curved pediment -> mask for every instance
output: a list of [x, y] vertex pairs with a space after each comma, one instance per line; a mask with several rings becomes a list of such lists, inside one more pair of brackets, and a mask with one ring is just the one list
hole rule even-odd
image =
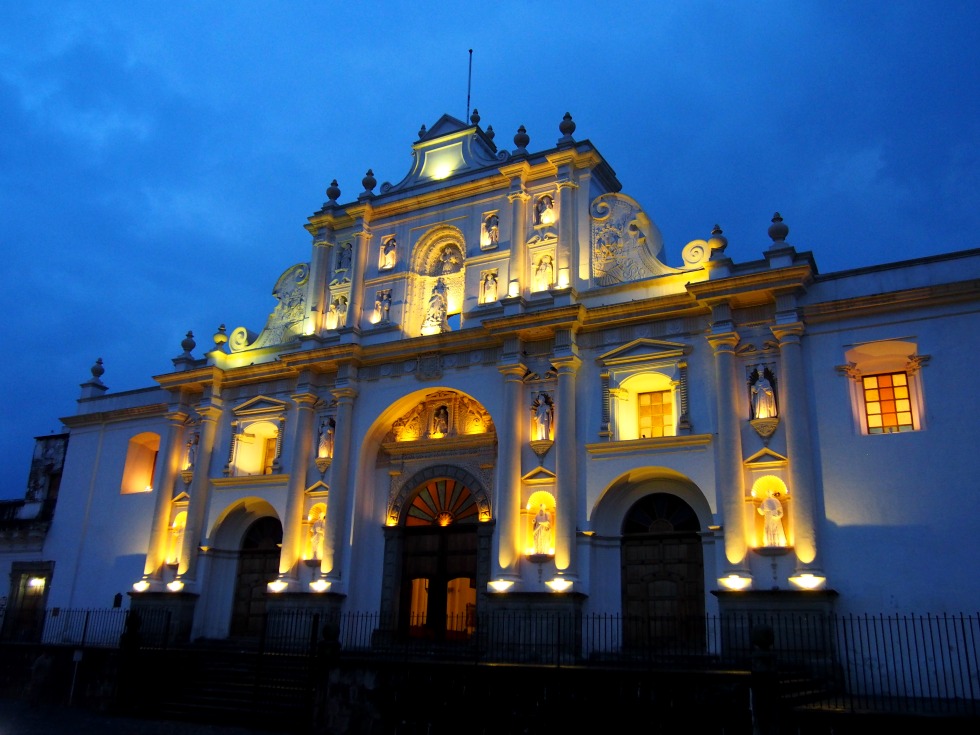
[[476, 124], [467, 124], [445, 113], [430, 129], [422, 128], [418, 141], [413, 146], [413, 166], [404, 179], [396, 184], [385, 182], [380, 189], [382, 193], [395, 192], [420, 185], [438, 182], [457, 176], [497, 165], [510, 156], [505, 152], [498, 152], [490, 136]]

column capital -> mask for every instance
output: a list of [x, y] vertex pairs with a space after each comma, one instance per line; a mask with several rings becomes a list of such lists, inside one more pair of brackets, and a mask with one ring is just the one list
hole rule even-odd
[[726, 353], [734, 353], [734, 349], [738, 345], [740, 338], [737, 332], [731, 331], [714, 334], [709, 334], [705, 337], [713, 349], [716, 355]]
[[569, 355], [551, 359], [551, 363], [556, 369], [559, 375], [575, 375], [582, 364], [582, 360], [576, 355]]
[[215, 422], [221, 417], [223, 410], [223, 400], [213, 396], [209, 402], [199, 405], [196, 409], [197, 413], [201, 416], [202, 420]]
[[165, 414], [166, 419], [173, 424], [181, 425], [185, 423], [189, 417], [189, 412], [183, 409], [176, 409]]
[[792, 323], [773, 325], [770, 329], [779, 342], [780, 347], [789, 344], [798, 343], [805, 330], [805, 325], [801, 322], [797, 321]]
[[312, 392], [304, 391], [291, 395], [290, 397], [298, 406], [300, 408], [312, 408], [320, 398]]
[[349, 387], [339, 387], [331, 390], [330, 392], [339, 403], [352, 403], [359, 393], [355, 388]]
[[515, 380], [521, 383], [527, 372], [527, 366], [521, 363], [512, 363], [514, 364], [498, 365], [498, 371], [509, 380]]

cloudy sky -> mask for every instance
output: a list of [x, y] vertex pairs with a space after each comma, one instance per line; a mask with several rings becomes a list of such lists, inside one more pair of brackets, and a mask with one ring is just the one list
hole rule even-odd
[[627, 194], [637, 199], [664, 234], [668, 265], [678, 266], [683, 245], [720, 225], [729, 239], [728, 255], [737, 261], [758, 259], [769, 244], [766, 230], [776, 210], [790, 227], [789, 243], [813, 252], [822, 273], [976, 247], [980, 159], [980, 3], [969, 1], [587, 2], [211, 2], [38, 2], [4, 2], [0, 8], [0, 296], [6, 342], [0, 369], [7, 396], [0, 431], [0, 499], [24, 496], [34, 437], [61, 430], [97, 357], [104, 359], [104, 381], [113, 392], [153, 385], [152, 376], [169, 372], [186, 331], [193, 330], [201, 357], [219, 323], [259, 331], [275, 305], [271, 289], [285, 268], [309, 258], [310, 239], [302, 226], [326, 199], [324, 189], [337, 178], [344, 202], [354, 200], [369, 167], [380, 181], [398, 182], [407, 172], [417, 131], [447, 113], [463, 119], [475, 107], [501, 148], [513, 148], [513, 133], [523, 123], [536, 151], [555, 146], [560, 118], [569, 111], [577, 125], [575, 139], [589, 139], [613, 166]]

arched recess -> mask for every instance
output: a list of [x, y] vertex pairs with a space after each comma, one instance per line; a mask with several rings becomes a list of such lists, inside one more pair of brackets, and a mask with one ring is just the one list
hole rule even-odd
[[265, 610], [268, 583], [277, 577], [282, 537], [282, 524], [274, 508], [265, 500], [249, 496], [226, 508], [214, 523], [204, 548], [209, 561], [208, 582], [201, 587], [208, 599], [203, 607], [209, 611], [201, 633], [206, 637], [248, 637], [258, 633]]
[[598, 537], [606, 541], [604, 555], [601, 544], [596, 561], [599, 573], [609, 579], [618, 579], [623, 623], [622, 635], [624, 646], [647, 649], [652, 648], [701, 652], [705, 647], [704, 623], [705, 607], [705, 531], [712, 520], [711, 512], [703, 493], [688, 478], [664, 468], [645, 468], [624, 475], [603, 493], [593, 515], [593, 527]]
[[420, 237], [413, 250], [411, 274], [412, 289], [405, 327], [411, 335], [440, 333], [459, 329], [461, 325], [460, 319], [465, 296], [465, 268], [466, 244], [462, 231], [457, 227], [443, 224], [431, 228]]
[[463, 468], [450, 464], [435, 464], [417, 472], [405, 482], [394, 503], [396, 524], [385, 527], [386, 543], [382, 598], [382, 609], [393, 630], [404, 637], [422, 637], [438, 641], [467, 640], [474, 632], [479, 600], [477, 590], [484, 589], [489, 580], [491, 527], [481, 509], [490, 509], [483, 483]]

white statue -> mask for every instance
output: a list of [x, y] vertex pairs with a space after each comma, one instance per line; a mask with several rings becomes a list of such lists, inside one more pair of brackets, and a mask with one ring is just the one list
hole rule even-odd
[[310, 519], [312, 522], [310, 526], [310, 538], [312, 559], [321, 560], [323, 556], [323, 547], [325, 535], [325, 513], [320, 512], [317, 508], [310, 512]]
[[320, 424], [318, 443], [317, 458], [332, 458], [333, 453], [335, 426], [335, 420], [332, 418], [327, 418]]
[[758, 509], [758, 513], [764, 517], [764, 547], [784, 547], [788, 545], [782, 523], [783, 511], [782, 504], [778, 499], [776, 491], [770, 490]]
[[552, 400], [548, 393], [542, 391], [532, 404], [532, 408], [534, 420], [534, 440], [547, 440], [551, 439], [551, 427], [554, 416], [554, 408]]
[[382, 262], [381, 269], [386, 270], [393, 268], [396, 262], [396, 240], [393, 236], [383, 244], [382, 251]]
[[447, 300], [447, 287], [443, 278], [438, 278], [431, 291], [427, 313], [423, 324], [424, 334], [440, 333], [449, 331], [447, 316], [448, 307]]
[[535, 554], [550, 554], [552, 545], [551, 540], [551, 532], [552, 524], [551, 517], [545, 505], [541, 504], [538, 512], [534, 519], [533, 536], [533, 546]]
[[758, 377], [755, 383], [751, 386], [752, 414], [754, 419], [775, 418], [777, 414], [774, 389], [772, 385], [765, 375], [764, 366], [760, 365], [757, 367]]
[[484, 277], [482, 288], [482, 303], [494, 303], [497, 299], [497, 276], [495, 272], [491, 271], [487, 271]]
[[551, 255], [543, 255], [540, 259], [536, 267], [534, 275], [534, 287], [535, 291], [543, 291], [549, 289], [553, 282], [553, 263]]

